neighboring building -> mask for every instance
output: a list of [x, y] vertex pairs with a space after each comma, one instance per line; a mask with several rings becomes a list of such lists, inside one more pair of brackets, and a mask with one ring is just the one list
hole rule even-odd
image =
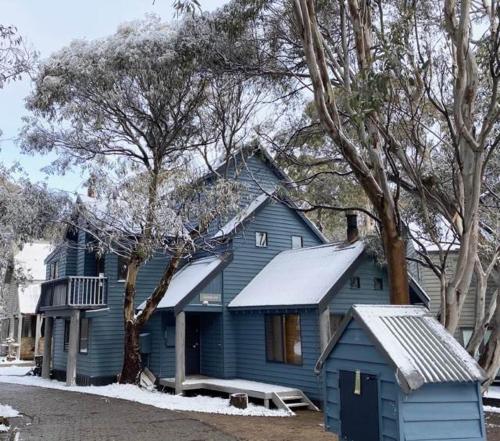
[[5, 313], [0, 324], [0, 341], [5, 351], [9, 348], [15, 348], [17, 359], [31, 359], [40, 352], [41, 324], [41, 316], [36, 314], [36, 310], [41, 291], [41, 284], [45, 279], [45, 266], [44, 261], [52, 249], [51, 244], [44, 242], [37, 242], [24, 245], [22, 249], [15, 253], [12, 263], [6, 273], [3, 286], [4, 292]]
[[[325, 238], [304, 215], [287, 204], [275, 201], [264, 192], [272, 192], [287, 179], [264, 151], [245, 154], [244, 167], [238, 167], [239, 156], [232, 160], [228, 170], [244, 184], [240, 214], [213, 227], [207, 239], [219, 244], [216, 252], [199, 254], [184, 264], [174, 277], [166, 294], [141, 335], [141, 349], [144, 363], [164, 384], [182, 391], [184, 377], [194, 375], [230, 379], [237, 378], [294, 387], [302, 390], [315, 400], [322, 400], [321, 387], [313, 372], [314, 364], [330, 336], [353, 303], [389, 303], [388, 275], [367, 253], [362, 242], [327, 244]], [[84, 245], [91, 238], [79, 231], [47, 258], [48, 275], [56, 275], [59, 279], [45, 284], [40, 310], [48, 317], [48, 330], [53, 324], [53, 369], [57, 378], [67, 377], [70, 384], [74, 373], [79, 384], [101, 384], [114, 381], [121, 368], [123, 353], [123, 315], [122, 308], [125, 271], [121, 259], [111, 253], [99, 259], [83, 247], [67, 246], [72, 242]], [[137, 308], [151, 294], [168, 259], [158, 256], [144, 265], [139, 274], [137, 286]], [[428, 300], [417, 283], [411, 283], [412, 302], [425, 304]], [[72, 352], [76, 359], [76, 366], [71, 360]]]
[[487, 377], [476, 362], [444, 328], [431, 315], [426, 308], [407, 306], [394, 306], [354, 305], [339, 330], [330, 342], [318, 361], [315, 372], [324, 372], [325, 418], [325, 429], [337, 433], [340, 439], [353, 441], [406, 440], [420, 441], [433, 440], [455, 441], [459, 440], [484, 441], [486, 437], [481, 391], [481, 382]]

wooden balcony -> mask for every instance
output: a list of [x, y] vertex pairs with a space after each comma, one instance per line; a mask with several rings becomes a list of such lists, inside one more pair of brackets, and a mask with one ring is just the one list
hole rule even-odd
[[68, 308], [79, 309], [97, 309], [107, 306], [107, 278], [97, 277], [69, 276], [44, 282], [41, 286], [41, 295], [39, 305], [39, 311], [45, 311], [55, 309], [64, 309]]

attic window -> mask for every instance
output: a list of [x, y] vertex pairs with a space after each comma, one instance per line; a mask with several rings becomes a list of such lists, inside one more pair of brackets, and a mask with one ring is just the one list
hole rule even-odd
[[256, 246], [259, 247], [267, 247], [268, 243], [267, 232], [256, 232]]
[[360, 289], [360, 277], [351, 277], [350, 282], [350, 288], [353, 289]]
[[374, 278], [374, 290], [383, 290], [383, 282], [382, 278]]
[[292, 235], [291, 240], [292, 249], [296, 249], [303, 248], [303, 237], [301, 236]]
[[127, 276], [128, 268], [128, 263], [126, 258], [121, 256], [118, 256], [117, 269], [117, 280], [121, 280], [122, 281], [126, 280]]

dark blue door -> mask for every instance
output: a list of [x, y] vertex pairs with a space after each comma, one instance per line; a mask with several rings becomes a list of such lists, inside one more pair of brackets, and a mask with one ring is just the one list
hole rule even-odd
[[356, 373], [348, 371], [340, 371], [340, 377], [339, 381], [340, 391], [340, 396], [341, 440], [346, 441], [379, 441], [378, 383], [375, 375], [366, 374], [360, 373], [357, 381], [356, 378]]
[[199, 315], [187, 315], [186, 318], [186, 367], [185, 365], [186, 375], [195, 375], [200, 374], [200, 319]]

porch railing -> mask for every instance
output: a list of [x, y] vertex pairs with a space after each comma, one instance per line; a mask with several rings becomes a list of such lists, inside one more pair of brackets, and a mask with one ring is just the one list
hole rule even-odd
[[58, 307], [74, 307], [83, 309], [88, 308], [102, 307], [107, 305], [107, 278], [101, 277], [69, 276], [44, 282], [41, 287], [41, 297], [39, 305], [39, 309], [48, 309]]

